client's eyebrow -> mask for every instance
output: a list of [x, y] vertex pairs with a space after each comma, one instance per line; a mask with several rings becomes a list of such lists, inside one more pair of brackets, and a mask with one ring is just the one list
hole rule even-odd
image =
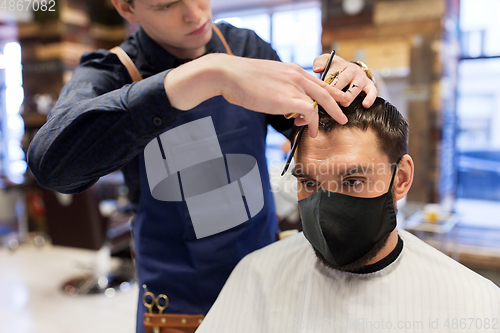
[[297, 178], [312, 178], [308, 175], [310, 174], [304, 173], [301, 169], [297, 168], [294, 168], [291, 173], [292, 173], [293, 176]]
[[[357, 174], [366, 174], [375, 172], [373, 166], [364, 164], [360, 164], [347, 168], [342, 169], [337, 165], [337, 171], [334, 175], [341, 177]], [[309, 178], [314, 179], [311, 175], [300, 168], [294, 168], [291, 173], [294, 177], [299, 178]]]
[[[359, 164], [357, 165], [352, 167], [348, 169], [346, 169], [342, 172], [338, 172], [339, 177], [340, 176], [347, 176], [357, 174], [363, 174], [374, 173], [374, 169], [373, 166], [364, 164]], [[341, 170], [336, 170], [339, 171]]]

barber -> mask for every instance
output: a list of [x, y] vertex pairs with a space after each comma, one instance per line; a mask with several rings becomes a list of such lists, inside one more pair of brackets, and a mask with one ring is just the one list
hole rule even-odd
[[[366, 92], [364, 106], [369, 107], [377, 96], [377, 89], [360, 67], [336, 56], [329, 72], [341, 71], [335, 87], [326, 84], [297, 65], [281, 63], [275, 51], [252, 31], [236, 28], [223, 22], [217, 25], [224, 38], [213, 33], [210, 0], [112, 0], [117, 11], [129, 22], [140, 25], [140, 29], [120, 45], [139, 70], [142, 80], [134, 83], [125, 67], [114, 53], [102, 50], [84, 54], [70, 81], [65, 85], [54, 108], [30, 145], [28, 153], [28, 164], [36, 179], [43, 187], [64, 193], [79, 193], [89, 188], [101, 177], [118, 169], [122, 169], [129, 192], [129, 198], [136, 207], [136, 215], [133, 227], [139, 285], [146, 284], [152, 293], [169, 295], [170, 303], [166, 312], [206, 315], [232, 270], [242, 257], [273, 242], [277, 231], [275, 212], [265, 161], [265, 139], [268, 124], [286, 135], [293, 124], [309, 126], [309, 134], [314, 137], [318, 131], [317, 107], [311, 105], [315, 99], [339, 124], [348, 121], [336, 103], [347, 105], [362, 91]], [[168, 130], [204, 117], [211, 117], [223, 152], [252, 155], [260, 168], [265, 207], [250, 220], [229, 230], [201, 239], [196, 238], [185, 202], [167, 202], [154, 199], [149, 190], [143, 151], [146, 145]], [[323, 72], [329, 55], [323, 55], [314, 60], [314, 72]], [[143, 290], [140, 291], [138, 306], [137, 332], [143, 332], [142, 317], [145, 309], [140, 300]], [[284, 116], [293, 111], [297, 118], [288, 120]], [[344, 93], [339, 89], [348, 85], [351, 89]], [[230, 52], [235, 55], [229, 55], [223, 40], [227, 41]]]

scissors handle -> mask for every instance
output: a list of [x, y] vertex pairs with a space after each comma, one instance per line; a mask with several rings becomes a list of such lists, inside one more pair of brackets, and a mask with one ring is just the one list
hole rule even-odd
[[325, 81], [325, 83], [329, 84], [329, 85], [337, 78], [340, 73], [341, 72], [337, 71], [336, 72], [330, 75]]
[[[156, 299], [153, 293], [151, 292], [146, 292], [143, 294], [142, 301], [144, 305], [148, 310], [148, 311], [151, 315], [153, 312], [154, 303], [156, 302]], [[151, 297], [151, 302], [148, 302], [147, 299], [148, 296]]]
[[[331, 74], [329, 78], [325, 80], [327, 74], [331, 66], [331, 64], [336, 52], [337, 51], [333, 50], [332, 51], [326, 65], [324, 70], [321, 76], [321, 80], [326, 82], [327, 84], [331, 84], [332, 81], [339, 75], [338, 71], [333, 74]], [[283, 116], [287, 119], [290, 119], [296, 116], [297, 113], [291, 113]], [[313, 108], [316, 108], [318, 104], [317, 101], [313, 101]], [[288, 166], [284, 168], [284, 170], [281, 176], [283, 176]]]
[[[169, 303], [169, 301], [168, 297], [164, 294], [159, 294], [157, 298], [156, 299], [156, 304], [159, 311], [159, 314], [162, 314], [164, 310], [168, 307]], [[164, 306], [160, 305], [160, 299], [164, 299], [165, 301]]]
[[[340, 73], [341, 72], [337, 71], [336, 72], [332, 74], [325, 80], [323, 81], [329, 85], [337, 78]], [[317, 101], [315, 101], [314, 100], [313, 105], [314, 108], [318, 106]], [[294, 113], [293, 112], [292, 117], [296, 114]], [[286, 116], [285, 114], [285, 118], [290, 119]]]

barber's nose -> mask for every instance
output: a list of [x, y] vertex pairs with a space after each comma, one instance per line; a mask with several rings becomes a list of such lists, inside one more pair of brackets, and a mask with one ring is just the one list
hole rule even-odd
[[184, 1], [185, 7], [185, 9], [183, 17], [186, 22], [197, 22], [201, 20], [202, 16], [202, 8], [200, 8], [200, 5], [198, 0], [186, 0]]

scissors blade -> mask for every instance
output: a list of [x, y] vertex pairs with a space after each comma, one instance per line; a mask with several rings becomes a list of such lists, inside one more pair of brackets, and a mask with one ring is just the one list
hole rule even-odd
[[[296, 138], [296, 139], [293, 144], [290, 154], [283, 168], [281, 175], [282, 176], [286, 173], [288, 169], [296, 149], [299, 141], [304, 130], [305, 126], [301, 126]], [[335, 72], [329, 77], [327, 81], [325, 81], [326, 76], [331, 66], [331, 64], [335, 55], [336, 51], [332, 49], [332, 51], [326, 65], [321, 77], [321, 80], [324, 81], [329, 84], [338, 76], [339, 72]], [[315, 100], [313, 104], [313, 105], [316, 104], [315, 106], [318, 104]]]
[[282, 176], [286, 173], [288, 169], [294, 154], [296, 149], [298, 145], [298, 141], [299, 141], [305, 128], [305, 126], [301, 126], [295, 140], [291, 150], [290, 154], [282, 171], [281, 176]]
[[326, 65], [321, 77], [321, 80], [324, 81], [329, 70], [331, 66], [331, 64], [335, 55], [336, 51], [334, 50], [332, 50], [332, 51]]

